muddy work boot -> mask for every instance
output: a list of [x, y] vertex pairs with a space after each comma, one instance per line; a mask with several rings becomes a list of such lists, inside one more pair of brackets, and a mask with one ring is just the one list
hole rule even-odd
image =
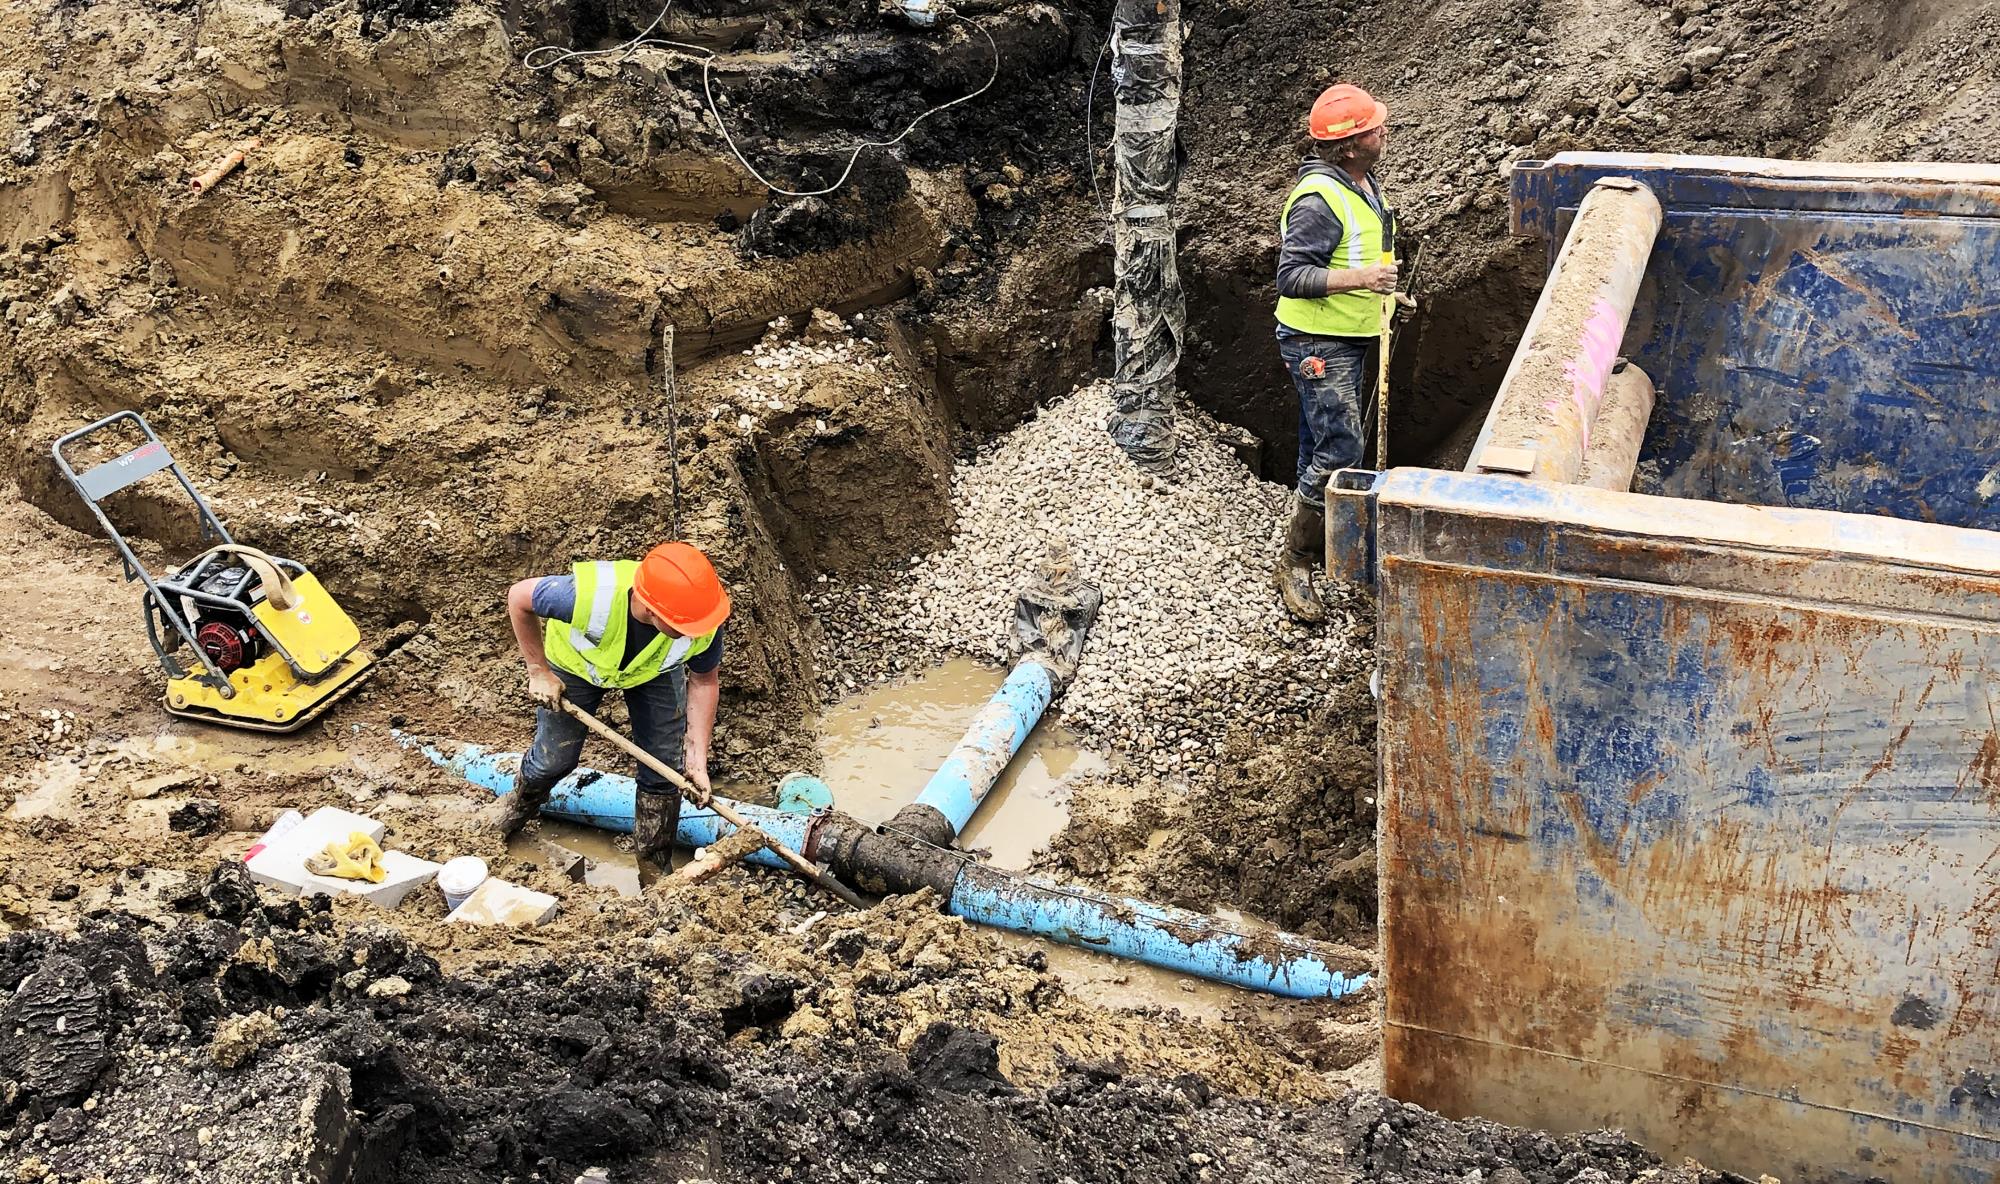
[[494, 835], [503, 842], [510, 841], [528, 822], [537, 818], [548, 796], [546, 789], [539, 793], [518, 788], [513, 792], [503, 795], [473, 815], [473, 827], [477, 830]]
[[662, 874], [671, 870], [671, 854], [677, 830], [681, 798], [675, 793], [653, 793], [641, 791], [636, 794], [634, 824], [634, 848], [642, 878]]
[[1285, 545], [1274, 574], [1274, 580], [1288, 611], [1294, 619], [1307, 624], [1322, 623], [1326, 618], [1326, 611], [1315, 587], [1313, 578], [1324, 549], [1324, 510], [1307, 503], [1295, 493]]

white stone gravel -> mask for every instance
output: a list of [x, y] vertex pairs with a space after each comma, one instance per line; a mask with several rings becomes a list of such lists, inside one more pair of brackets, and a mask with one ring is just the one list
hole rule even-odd
[[[813, 313], [809, 338], [792, 339], [793, 325], [787, 317], [774, 321], [762, 340], [739, 354], [741, 358], [726, 387], [719, 391], [707, 409], [710, 421], [734, 414], [737, 428], [747, 436], [768, 416], [796, 408], [816, 374], [832, 366], [860, 375], [879, 375], [885, 395], [905, 388], [908, 382], [887, 366], [876, 346], [852, 335], [853, 329], [833, 314], [821, 310]], [[816, 430], [824, 432], [824, 421], [815, 420]]]
[[1288, 489], [1259, 480], [1243, 466], [1206, 417], [1189, 411], [1176, 421], [1182, 453], [1171, 476], [1148, 477], [1126, 462], [1104, 429], [1112, 398], [1108, 384], [1098, 382], [1056, 402], [958, 468], [952, 485], [957, 527], [949, 547], [871, 585], [821, 583], [813, 600], [827, 641], [821, 665], [829, 690], [840, 691], [951, 652], [1004, 662], [1015, 595], [1051, 535], [1068, 543], [1078, 569], [1106, 595], [1077, 677], [1061, 704], [1063, 721], [1154, 772], [1190, 771], [1214, 758], [1232, 727], [1273, 735], [1296, 725], [1320, 699], [1351, 644], [1341, 621], [1312, 630], [1291, 623], [1269, 579], [1288, 508]]

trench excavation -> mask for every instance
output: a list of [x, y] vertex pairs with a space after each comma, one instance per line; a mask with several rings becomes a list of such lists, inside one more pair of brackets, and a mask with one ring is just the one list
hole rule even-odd
[[[685, 537], [711, 555], [733, 597], [711, 771], [724, 795], [775, 810], [788, 773], [817, 777], [862, 846], [912, 801], [1006, 673], [1014, 593], [1056, 540], [1106, 598], [1075, 678], [965, 828], [935, 842], [975, 853], [974, 878], [1024, 878], [1344, 952], [1344, 975], [1378, 969], [1376, 607], [1361, 590], [1329, 585], [1333, 622], [1310, 630], [1286, 620], [1269, 580], [1297, 450], [1296, 401], [1274, 347], [1276, 213], [1300, 157], [1302, 113], [1330, 82], [1362, 80], [1395, 112], [1383, 177], [1425, 264], [1390, 370], [1392, 463], [1464, 469], [1543, 286], [1544, 244], [1509, 235], [1506, 169], [1575, 149], [1926, 161], [1994, 159], [1995, 5], [1704, 0], [1611, 5], [1184, 3], [1175, 251], [1183, 298], [1172, 478], [1133, 468], [1104, 429], [1118, 399], [1110, 2], [836, 5], [740, 0], [649, 0], [219, 0], [106, 5], [0, 0], [0, 453], [7, 461], [0, 635], [0, 926], [0, 1167], [22, 1179], [1253, 1180], [1325, 1176], [1550, 1184], [1734, 1180], [1607, 1132], [1568, 1134], [1444, 1118], [1382, 1096], [1380, 995], [1291, 1001], [950, 916], [951, 884], [903, 884], [863, 915], [760, 865], [646, 887], [617, 837], [547, 818], [509, 845], [464, 829], [491, 794], [406, 748], [400, 734], [521, 752], [533, 726], [500, 598], [511, 581]], [[137, 593], [48, 453], [53, 439], [119, 409], [143, 413], [236, 537], [309, 566], [370, 639], [410, 635], [353, 695], [292, 738], [237, 735], [167, 717]], [[455, 925], [434, 881], [393, 909], [260, 887], [241, 858], [286, 814], [330, 806], [381, 826], [383, 848], [439, 863], [464, 855], [560, 906], [531, 930]], [[141, 483], [105, 503], [153, 572], [201, 549], [182, 499]], [[583, 764], [623, 776], [624, 759], [593, 740]], [[243, 159], [197, 195], [188, 182], [239, 150]]]

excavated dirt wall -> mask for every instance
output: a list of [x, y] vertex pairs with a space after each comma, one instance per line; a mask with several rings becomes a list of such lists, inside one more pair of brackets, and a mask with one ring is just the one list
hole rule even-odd
[[[647, 19], [613, 6], [559, 6], [535, 15], [478, 4], [435, 5], [418, 15], [346, 5], [215, 3], [130, 9], [10, 6], [6, 21], [43, 52], [8, 67], [20, 134], [0, 188], [0, 276], [12, 331], [1, 345], [5, 444], [27, 499], [69, 526], [90, 524], [43, 452], [59, 433], [118, 407], [145, 411], [240, 535], [308, 562], [374, 626], [414, 618], [452, 649], [478, 654], [502, 644], [491, 607], [507, 581], [594, 552], [635, 552], [670, 532], [661, 329], [673, 327], [688, 533], [714, 550], [739, 594], [730, 686], [733, 775], [779, 769], [800, 759], [813, 676], [801, 584], [823, 570], [883, 567], [935, 542], [950, 528], [943, 491], [954, 432], [999, 428], [1090, 371], [1103, 332], [1099, 304], [1086, 297], [1105, 267], [1066, 210], [1077, 180], [1012, 128], [1074, 64], [1071, 20], [1044, 4], [999, 5], [922, 38], [867, 13], [804, 14], [780, 4], [676, 16], [672, 36], [715, 52], [714, 83], [742, 149], [802, 189], [834, 181], [844, 157], [815, 145], [893, 126], [984, 83], [993, 42], [1001, 57], [991, 103], [942, 111], [910, 137], [903, 159], [868, 152], [836, 195], [772, 203], [724, 149], [703, 106], [698, 62], [653, 51], [524, 70], [520, 57], [538, 43], [635, 33]], [[193, 546], [192, 520], [160, 489], [123, 497], [119, 520], [173, 549]], [[767, 336], [807, 346], [851, 341], [849, 354], [799, 357], [781, 388], [744, 382], [741, 353]], [[432, 725], [472, 733], [513, 688], [504, 668], [468, 681]], [[249, 163], [211, 194], [190, 196], [185, 178], [252, 137]], [[1044, 224], [1079, 248], [1021, 254]]]
[[1197, 401], [1264, 438], [1266, 476], [1291, 476], [1296, 412], [1272, 340], [1277, 212], [1305, 148], [1299, 125], [1316, 92], [1336, 80], [1360, 81], [1389, 106], [1391, 132], [1381, 178], [1405, 229], [1405, 257], [1421, 243], [1420, 312], [1396, 353], [1390, 436], [1399, 463], [1421, 463], [1485, 410], [1540, 289], [1545, 258], [1506, 234], [1505, 167], [1567, 150], [1671, 152], [1839, 159], [1990, 161], [2000, 156], [2000, 123], [1990, 112], [2000, 39], [2000, 8], [1987, 0], [1882, 4], [1867, 0], [1614, 0], [1608, 3], [1450, 3], [1188, 4], [1188, 170], [1182, 212], [1193, 341], [1182, 382]]

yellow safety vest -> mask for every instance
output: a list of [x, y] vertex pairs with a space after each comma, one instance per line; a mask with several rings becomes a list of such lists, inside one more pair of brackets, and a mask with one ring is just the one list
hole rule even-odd
[[543, 639], [546, 656], [553, 666], [604, 688], [623, 689], [641, 685], [708, 649], [715, 639], [715, 630], [697, 637], [671, 637], [662, 633], [622, 666], [629, 621], [630, 596], [638, 567], [637, 561], [598, 562], [574, 564], [576, 598], [570, 620], [545, 619]]
[[[1324, 198], [1342, 224], [1342, 237], [1326, 266], [1332, 269], [1356, 269], [1385, 262], [1384, 222], [1369, 203], [1333, 177], [1319, 172], [1303, 176], [1288, 196], [1281, 213], [1280, 229], [1283, 233], [1293, 206], [1308, 193]], [[1280, 323], [1299, 332], [1327, 336], [1376, 337], [1382, 332], [1383, 295], [1363, 289], [1308, 299], [1280, 297], [1275, 316]]]

